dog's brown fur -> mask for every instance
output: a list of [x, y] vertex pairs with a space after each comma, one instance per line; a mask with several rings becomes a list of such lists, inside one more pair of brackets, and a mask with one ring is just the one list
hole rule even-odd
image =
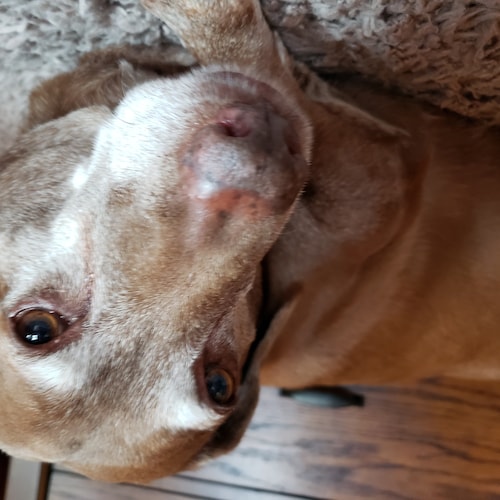
[[[143, 482], [202, 462], [235, 446], [244, 431], [256, 401], [258, 382], [291, 388], [352, 382], [391, 382], [441, 375], [498, 378], [500, 278], [499, 266], [500, 182], [498, 133], [353, 80], [336, 81], [336, 89], [291, 60], [267, 26], [256, 1], [143, 0], [146, 7], [172, 26], [203, 68], [184, 76], [186, 68], [140, 49], [123, 49], [87, 56], [77, 70], [48, 82], [33, 93], [27, 132], [3, 159], [0, 169], [0, 357], [0, 446], [13, 454], [64, 463], [91, 476], [107, 480]], [[216, 153], [225, 154], [226, 138], [197, 142], [220, 109], [244, 103], [246, 116], [256, 121], [269, 100], [288, 139], [270, 135], [267, 147], [259, 134], [243, 148], [241, 165], [201, 165], [198, 151], [214, 145]], [[27, 347], [14, 336], [12, 315], [26, 307], [54, 308], [70, 319], [70, 329], [57, 341], [40, 348]], [[219, 366], [232, 374], [240, 397], [226, 408], [218, 408], [205, 396], [203, 378], [207, 366]], [[240, 178], [246, 160], [278, 157], [278, 166]], [[198, 180], [222, 175], [217, 181], [237, 190], [236, 199], [210, 185], [207, 196]], [[241, 84], [237, 72], [267, 84], [286, 96], [284, 102], [260, 83]], [[249, 362], [249, 349], [258, 327], [267, 333]], [[298, 169], [294, 177], [280, 166], [285, 157]], [[291, 148], [289, 142], [294, 133], [300, 137]], [[310, 167], [296, 163], [302, 155]], [[164, 79], [141, 85], [161, 74]]]

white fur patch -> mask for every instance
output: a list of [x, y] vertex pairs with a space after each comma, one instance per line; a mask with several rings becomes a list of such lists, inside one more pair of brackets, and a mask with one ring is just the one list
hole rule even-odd
[[46, 357], [40, 357], [29, 359], [25, 359], [22, 363], [22, 370], [25, 378], [31, 382], [35, 387], [39, 387], [44, 392], [53, 391], [56, 395], [67, 394], [82, 388], [87, 377], [86, 371], [79, 362], [78, 365], [65, 362], [62, 358], [61, 360], [57, 352]]
[[81, 229], [80, 225], [77, 221], [66, 216], [62, 216], [55, 219], [52, 229], [52, 237], [55, 245], [63, 249], [70, 249], [74, 247], [79, 240]]
[[171, 393], [176, 391], [168, 391], [162, 396], [159, 406], [159, 413], [157, 417], [157, 424], [161, 427], [166, 427], [172, 430], [210, 430], [221, 420], [222, 416], [201, 403], [198, 399], [191, 394]]
[[212, 428], [221, 420], [222, 416], [201, 402], [197, 394], [196, 384], [191, 369], [185, 365], [186, 360], [179, 359], [177, 363], [173, 366], [173, 370], [169, 373], [159, 382], [156, 389], [158, 396], [157, 414], [153, 425], [160, 428], [167, 427], [172, 430], [207, 430]]
[[149, 94], [141, 94], [138, 90], [130, 92], [133, 98], [128, 97], [124, 104], [118, 107], [116, 111], [116, 115], [117, 119], [129, 124], [133, 124], [137, 119], [137, 115], [144, 116], [145, 113], [152, 109], [154, 109], [155, 103]]
[[75, 171], [72, 177], [71, 178], [71, 183], [72, 187], [76, 190], [80, 190], [86, 183], [89, 177], [89, 170], [83, 166], [79, 166]]
[[[106, 176], [110, 176], [112, 180], [118, 183], [127, 183], [139, 179], [145, 175], [144, 162], [139, 161], [138, 157], [144, 148], [145, 139], [142, 136], [134, 137], [128, 134], [124, 140], [124, 129], [120, 125], [120, 119], [115, 121], [102, 127], [98, 134], [97, 145], [97, 151], [101, 150], [108, 151], [118, 145], [126, 141], [128, 154], [123, 154], [123, 150], [119, 155], [113, 154], [106, 161]], [[97, 160], [93, 161], [91, 166], [102, 165], [102, 161], [98, 153]], [[132, 156], [131, 159], [128, 155]]]

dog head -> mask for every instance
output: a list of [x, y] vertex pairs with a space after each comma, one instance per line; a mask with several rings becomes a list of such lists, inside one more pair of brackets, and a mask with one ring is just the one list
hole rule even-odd
[[153, 80], [132, 89], [114, 111], [101, 107], [89, 107], [43, 124], [26, 133], [0, 163], [0, 432], [0, 448], [18, 457], [61, 463], [96, 479], [144, 482], [199, 463], [236, 445], [257, 401], [256, 366], [243, 371], [255, 334], [259, 305], [259, 265], [286, 222], [307, 176], [308, 127], [307, 118], [282, 96], [279, 87], [221, 68], [204, 68], [178, 77]]

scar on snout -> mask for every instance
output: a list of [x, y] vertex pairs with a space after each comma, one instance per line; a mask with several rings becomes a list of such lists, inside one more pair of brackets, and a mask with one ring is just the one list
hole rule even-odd
[[130, 206], [134, 201], [136, 190], [131, 186], [121, 186], [112, 189], [109, 194], [107, 203], [108, 207], [117, 207]]

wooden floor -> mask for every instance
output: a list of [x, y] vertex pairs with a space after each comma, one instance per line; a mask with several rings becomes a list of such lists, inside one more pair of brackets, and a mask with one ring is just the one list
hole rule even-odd
[[147, 488], [124, 485], [109, 485], [92, 482], [65, 471], [57, 470], [52, 479], [50, 500], [123, 500], [127, 499], [154, 500], [195, 498], [225, 500], [282, 500], [288, 498], [331, 499], [433, 499], [468, 500], [500, 499], [500, 384], [441, 382], [425, 383], [413, 388], [354, 388], [366, 396], [366, 406], [335, 409], [309, 407], [290, 399], [280, 397], [275, 389], [264, 389], [256, 416], [243, 441], [236, 451], [199, 471], [159, 481]]

